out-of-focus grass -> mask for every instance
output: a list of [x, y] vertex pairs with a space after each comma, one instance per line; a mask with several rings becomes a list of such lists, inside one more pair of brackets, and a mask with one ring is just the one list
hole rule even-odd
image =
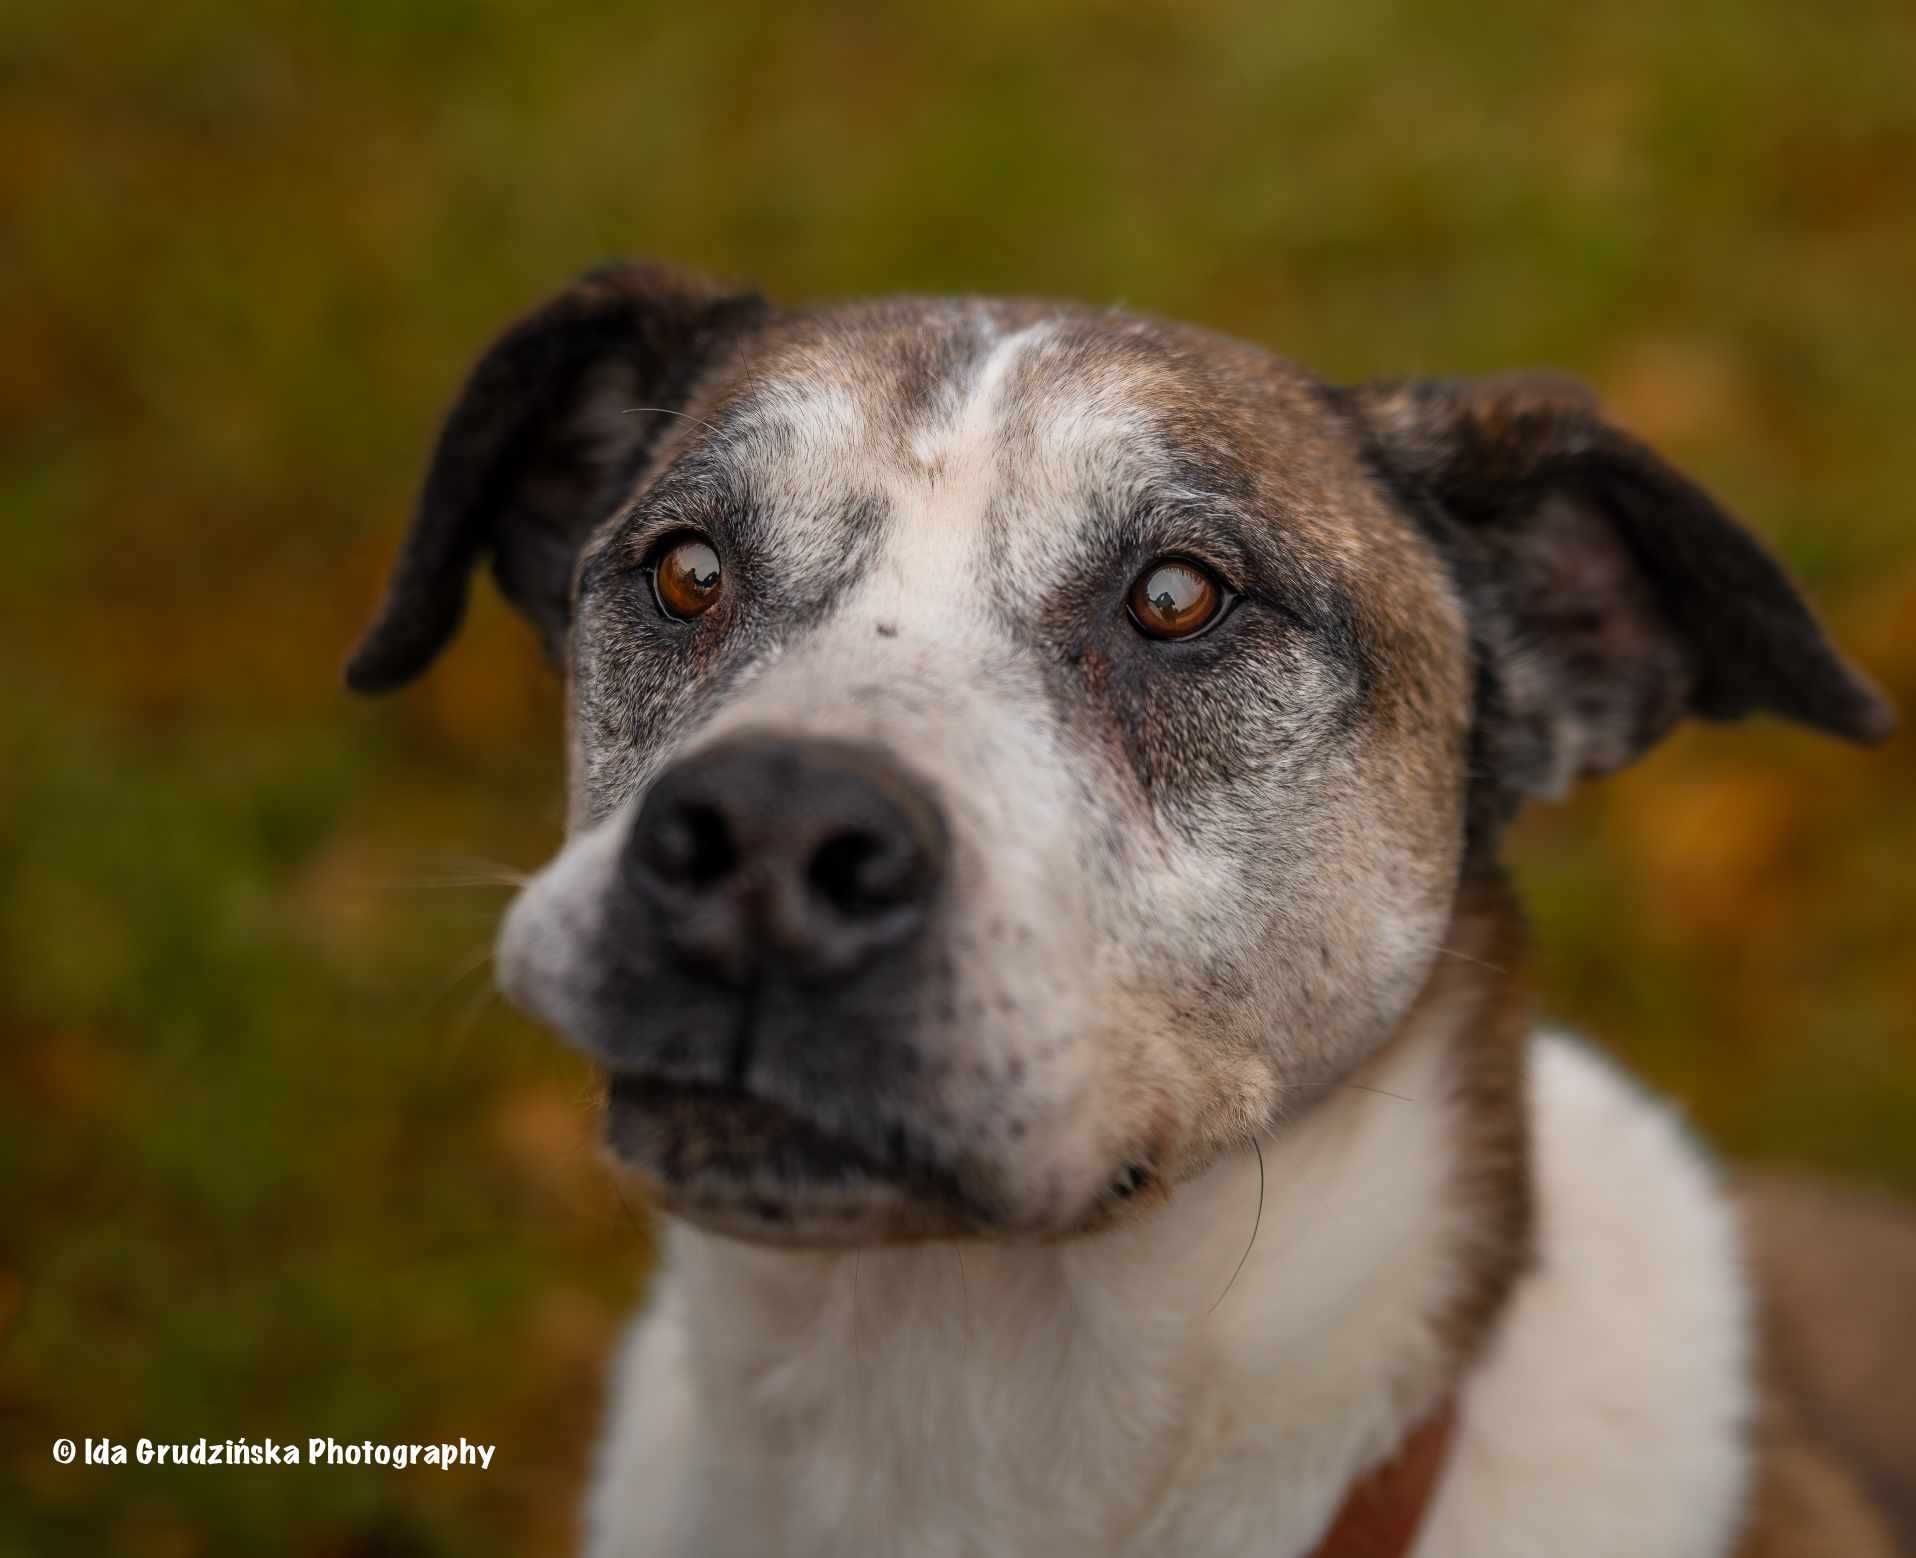
[[[1782, 0], [1707, 0], [1688, 6], [979, 4], [914, 14], [423, 2], [13, 6], [0, 13], [0, 664], [0, 948], [0, 1552], [463, 1554], [549, 1552], [567, 1540], [602, 1359], [647, 1267], [647, 1232], [598, 1171], [585, 1072], [486, 998], [482, 960], [498, 889], [447, 885], [468, 857], [536, 863], [559, 828], [558, 704], [525, 631], [486, 598], [453, 656], [419, 689], [377, 707], [348, 704], [336, 673], [399, 531], [434, 420], [471, 353], [502, 320], [592, 260], [637, 252], [755, 278], [787, 297], [894, 289], [996, 289], [1118, 300], [1267, 340], [1332, 376], [1561, 364], [1731, 501], [1789, 558], [1858, 656], [1914, 706], [1916, 210], [1916, 14], [1898, 0], [1813, 12]], [[1910, 737], [1869, 758], [1763, 726], [1687, 732], [1637, 771], [1527, 824], [1516, 851], [1538, 924], [1541, 987], [1554, 1011], [1602, 1035], [1730, 1147], [1916, 1187], [1916, 827]], [[496, 1440], [491, 1472], [89, 1470], [52, 1464], [54, 1436]]]

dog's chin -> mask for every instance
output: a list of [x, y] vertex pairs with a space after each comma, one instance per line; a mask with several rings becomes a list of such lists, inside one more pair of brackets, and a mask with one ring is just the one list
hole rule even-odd
[[1012, 1231], [963, 1192], [954, 1177], [923, 1161], [882, 1158], [739, 1088], [661, 1082], [615, 1073], [607, 1091], [606, 1132], [611, 1152], [667, 1213], [711, 1232], [754, 1243], [792, 1247], [830, 1249], [1001, 1235]]

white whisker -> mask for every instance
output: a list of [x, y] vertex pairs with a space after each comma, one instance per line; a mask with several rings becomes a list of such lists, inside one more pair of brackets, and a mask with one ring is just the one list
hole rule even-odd
[[1253, 1136], [1252, 1144], [1257, 1156], [1259, 1171], [1258, 1199], [1252, 1234], [1229, 1282], [1207, 1313], [1213, 1313], [1228, 1294], [1244, 1267], [1260, 1229], [1265, 1197], [1265, 1168], [1260, 1145]]
[[679, 417], [683, 419], [697, 422], [715, 434], [721, 431], [707, 420], [693, 416], [687, 413], [669, 408], [654, 406], [635, 406], [622, 409], [622, 414], [655, 413]]

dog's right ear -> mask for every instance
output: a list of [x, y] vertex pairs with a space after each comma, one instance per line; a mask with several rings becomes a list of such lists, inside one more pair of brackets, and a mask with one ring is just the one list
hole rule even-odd
[[414, 519], [378, 614], [348, 663], [345, 680], [354, 690], [371, 694], [400, 686], [422, 672], [451, 639], [463, 615], [469, 571], [488, 552], [501, 590], [534, 624], [555, 659], [564, 645], [574, 564], [587, 535], [637, 480], [670, 421], [715, 362], [770, 314], [765, 300], [658, 266], [620, 263], [590, 273], [502, 334], [472, 370], [439, 435]]

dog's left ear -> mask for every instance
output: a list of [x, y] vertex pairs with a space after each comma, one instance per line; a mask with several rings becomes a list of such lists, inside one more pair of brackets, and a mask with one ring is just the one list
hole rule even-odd
[[1403, 381], [1334, 392], [1335, 401], [1353, 415], [1372, 465], [1419, 517], [1447, 556], [1471, 617], [1479, 663], [1480, 722], [1478, 759], [1512, 796], [1560, 794], [1578, 776], [1612, 771], [1638, 756], [1686, 713], [1722, 721], [1765, 710], [1857, 742], [1880, 741], [1895, 726], [1892, 708], [1836, 650], [1779, 564], [1707, 494], [1636, 439], [1605, 422], [1580, 384], [1546, 375], [1467, 381]]

